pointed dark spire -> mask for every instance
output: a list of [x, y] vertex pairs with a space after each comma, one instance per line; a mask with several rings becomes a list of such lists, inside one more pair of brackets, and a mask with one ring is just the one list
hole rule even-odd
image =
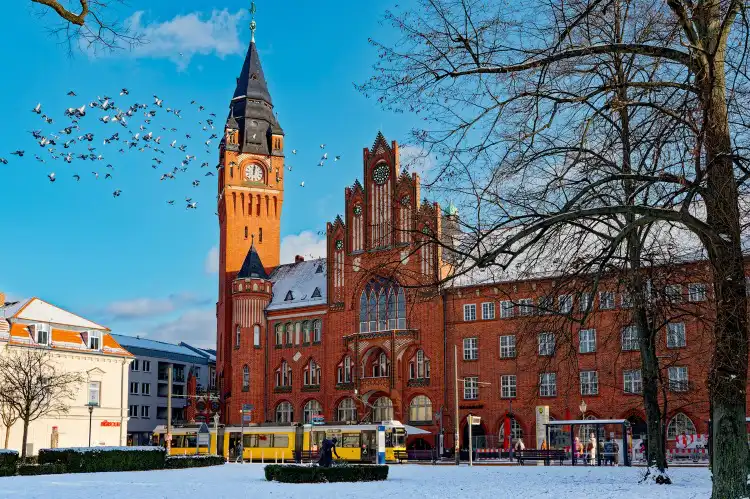
[[253, 244], [252, 243], [250, 248], [242, 266], [237, 276], [238, 279], [245, 278], [255, 278], [268, 279], [269, 277], [264, 268], [260, 258]]
[[244, 98], [263, 101], [272, 106], [272, 101], [257, 50], [255, 42], [250, 43], [242, 69], [234, 92], [233, 99]]

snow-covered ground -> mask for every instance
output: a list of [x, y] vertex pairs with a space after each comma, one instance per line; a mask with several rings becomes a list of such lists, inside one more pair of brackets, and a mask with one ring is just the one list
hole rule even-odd
[[669, 486], [638, 483], [643, 468], [544, 467], [540, 466], [479, 466], [471, 468], [464, 466], [395, 465], [390, 467], [389, 479], [385, 482], [342, 484], [279, 484], [265, 481], [262, 464], [229, 464], [220, 467], [140, 472], [82, 474], [0, 478], [0, 497], [62, 499], [99, 498], [114, 499], [153, 498], [263, 498], [267, 497], [301, 499], [312, 498], [400, 499], [405, 497], [474, 499], [481, 498], [505, 498], [524, 499], [547, 498], [644, 499], [681, 499], [706, 498], [710, 496], [710, 477], [706, 468], [679, 468], [669, 471], [676, 484]]

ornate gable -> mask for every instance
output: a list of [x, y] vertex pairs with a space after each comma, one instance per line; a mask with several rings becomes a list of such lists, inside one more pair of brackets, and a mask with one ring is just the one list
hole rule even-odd
[[381, 155], [387, 152], [391, 153], [392, 151], [383, 134], [379, 131], [371, 149], [371, 154], [375, 156]]

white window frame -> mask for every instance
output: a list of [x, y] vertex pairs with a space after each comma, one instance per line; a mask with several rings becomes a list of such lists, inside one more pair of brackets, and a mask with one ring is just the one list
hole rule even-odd
[[516, 398], [517, 396], [517, 375], [501, 375], [501, 398], [505, 399]]
[[463, 381], [464, 387], [464, 400], [478, 400], [479, 396], [479, 386], [478, 377], [465, 377]]
[[150, 419], [150, 406], [146, 405], [142, 405], [141, 407], [140, 414], [140, 418], [143, 419]]
[[598, 371], [592, 370], [594, 371], [582, 371], [579, 373], [580, 387], [580, 395], [585, 396], [598, 395], [599, 391], [598, 378]]
[[[88, 400], [90, 405], [100, 406], [101, 402], [101, 381], [88, 381]], [[96, 395], [95, 399], [91, 396], [94, 392]], [[91, 402], [95, 402], [95, 404], [91, 404]]]
[[516, 345], [516, 335], [504, 335], [500, 337], [500, 359], [510, 359], [515, 358], [517, 354]]
[[500, 318], [512, 318], [514, 315], [514, 304], [511, 300], [500, 301]]
[[676, 304], [682, 302], [683, 294], [683, 290], [681, 285], [677, 284], [671, 284], [665, 286], [664, 291], [665, 299], [670, 303]]
[[463, 361], [471, 361], [478, 360], [478, 337], [471, 337], [469, 338], [463, 338]]
[[539, 375], [539, 390], [540, 397], [552, 397], [557, 396], [556, 377], [556, 373], [543, 373]]
[[707, 300], [708, 294], [708, 288], [707, 284], [703, 283], [692, 283], [688, 285], [688, 302], [703, 302]]
[[150, 390], [151, 384], [149, 383], [144, 383], [146, 382], [142, 383], [140, 388], [141, 390], [141, 395], [146, 396], [150, 396], [151, 394]]
[[539, 332], [538, 335], [538, 356], [554, 356], [556, 347], [556, 340], [554, 332]]
[[103, 336], [101, 331], [89, 331], [87, 338], [87, 347], [92, 350], [101, 351], [102, 349]]
[[529, 298], [518, 299], [519, 316], [531, 316], [534, 314], [534, 310], [533, 299]]
[[593, 297], [591, 293], [581, 293], [579, 297], [579, 310], [582, 312], [590, 312], [592, 308], [593, 301]]
[[558, 311], [562, 314], [567, 314], [571, 312], [573, 307], [573, 296], [570, 294], [563, 295], [558, 295]]
[[627, 394], [642, 394], [642, 374], [641, 369], [634, 369], [630, 370], [623, 370], [623, 391]]
[[673, 323], [667, 323], [667, 348], [673, 349], [686, 347], [686, 328], [685, 323], [681, 322]]
[[482, 302], [482, 320], [491, 320], [495, 319], [495, 302]]
[[669, 389], [673, 392], [687, 392], [689, 389], [689, 374], [687, 366], [675, 366], [668, 368]]
[[[38, 344], [47, 346], [51, 345], [52, 340], [51, 337], [51, 328], [50, 324], [44, 323], [37, 323], [34, 328], [35, 334], [34, 341]], [[44, 341], [40, 341], [40, 333], [44, 333]]]
[[[638, 328], [634, 325], [624, 327], [621, 331], [621, 351], [639, 351], [639, 333]], [[626, 333], [628, 333], [627, 338], [627, 343], [626, 340]], [[633, 337], [629, 336], [632, 332]]]
[[147, 360], [143, 360], [142, 363], [142, 371], [145, 372], [150, 372], [151, 370], [151, 366], [150, 368], [151, 362]]
[[611, 291], [599, 291], [599, 310], [613, 310], [615, 307], [615, 293]]
[[596, 352], [596, 329], [592, 328], [579, 330], [579, 353], [583, 354], [586, 353], [592, 353]]
[[130, 382], [129, 393], [130, 394], [134, 395], [138, 395], [139, 393], [139, 383], [134, 381]]
[[130, 370], [134, 372], [138, 372], [140, 369], [140, 364], [139, 359], [135, 359], [131, 362], [130, 366]]
[[138, 405], [132, 404], [134, 405], [129, 405], [129, 418], [133, 419], [137, 419], [138, 417]]
[[476, 304], [466, 304], [463, 306], [464, 314], [464, 321], [475, 321], [476, 319]]

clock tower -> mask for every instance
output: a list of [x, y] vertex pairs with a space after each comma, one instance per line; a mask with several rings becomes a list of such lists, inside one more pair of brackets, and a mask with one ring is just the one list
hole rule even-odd
[[[218, 213], [220, 233], [219, 272], [219, 292], [217, 306], [217, 372], [220, 395], [227, 411], [227, 399], [235, 391], [237, 379], [232, 373], [239, 361], [233, 358], [242, 354], [237, 350], [232, 333], [237, 327], [232, 298], [233, 285], [251, 250], [269, 275], [280, 263], [280, 222], [282, 211], [284, 188], [284, 133], [273, 110], [273, 104], [255, 43], [255, 21], [251, 26], [253, 34], [232, 98], [221, 144], [218, 171]], [[260, 337], [265, 337], [265, 318], [259, 318], [256, 324], [241, 324], [251, 329], [256, 325], [264, 329]]]

